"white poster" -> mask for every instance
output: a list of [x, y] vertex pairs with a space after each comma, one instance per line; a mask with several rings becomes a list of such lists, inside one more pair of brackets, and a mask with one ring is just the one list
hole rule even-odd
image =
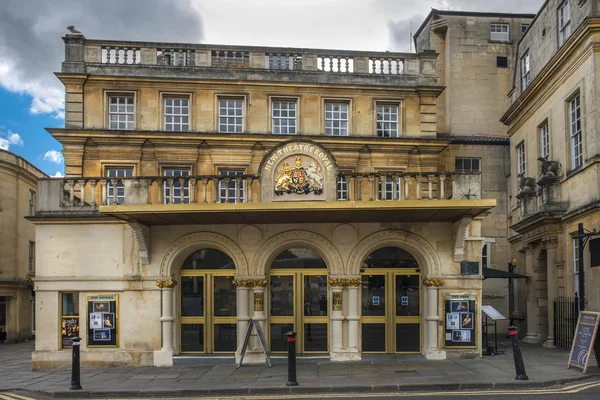
[[90, 316], [90, 329], [96, 329], [103, 328], [103, 324], [102, 313], [100, 312], [94, 312], [89, 314]]
[[456, 312], [449, 312], [451, 313], [446, 313], [446, 329], [449, 330], [459, 329], [460, 317], [460, 313]]

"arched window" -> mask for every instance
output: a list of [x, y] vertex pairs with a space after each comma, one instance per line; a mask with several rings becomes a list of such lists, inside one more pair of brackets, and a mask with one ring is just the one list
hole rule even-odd
[[182, 266], [182, 270], [217, 269], [235, 269], [235, 265], [232, 259], [228, 255], [221, 251], [216, 249], [206, 248], [195, 252], [185, 260]]
[[291, 248], [282, 252], [276, 257], [271, 266], [272, 269], [289, 268], [295, 268], [299, 269], [308, 268], [327, 268], [325, 263], [319, 254], [312, 250], [304, 248]]
[[367, 257], [363, 263], [362, 268], [406, 268], [415, 269], [419, 268], [416, 260], [410, 253], [403, 249], [396, 247], [384, 247], [373, 252]]

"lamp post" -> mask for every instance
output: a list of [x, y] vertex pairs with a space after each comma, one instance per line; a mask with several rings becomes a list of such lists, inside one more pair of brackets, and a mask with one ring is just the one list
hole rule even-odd
[[[510, 327], [514, 325], [513, 317], [514, 319], [514, 282], [512, 278], [508, 279], [509, 302], [509, 321]], [[514, 256], [509, 264], [508, 262], [508, 270], [512, 274], [517, 266], [517, 260]]]
[[584, 250], [587, 243], [592, 237], [600, 236], [600, 232], [598, 232], [594, 229], [593, 231], [588, 231], [583, 228], [583, 223], [578, 223], [578, 229], [577, 234], [573, 236], [574, 239], [578, 239], [578, 250], [579, 288], [579, 310], [580, 312], [585, 310], [585, 280], [584, 257]]

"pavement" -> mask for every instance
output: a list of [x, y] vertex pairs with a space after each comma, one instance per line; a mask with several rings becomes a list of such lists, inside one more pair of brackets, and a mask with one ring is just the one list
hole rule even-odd
[[31, 371], [31, 354], [33, 342], [21, 343], [0, 345], [0, 391], [24, 390], [52, 397], [86, 398], [99, 397], [221, 396], [258, 394], [262, 395], [348, 393], [374, 393], [425, 390], [505, 389], [555, 386], [588, 379], [600, 380], [600, 367], [592, 365], [584, 376], [581, 369], [566, 367], [569, 354], [567, 350], [542, 348], [538, 345], [520, 344], [529, 381], [517, 381], [510, 342], [499, 342], [499, 349], [506, 353], [475, 359], [456, 358], [439, 361], [426, 360], [422, 355], [366, 355], [359, 362], [335, 363], [326, 358], [298, 358], [297, 379], [299, 386], [287, 387], [287, 360], [283, 358], [272, 358], [272, 368], [263, 365], [243, 366], [237, 370], [232, 358], [189, 357], [176, 359], [174, 367], [81, 368], [81, 384], [84, 390], [70, 391], [71, 370]]

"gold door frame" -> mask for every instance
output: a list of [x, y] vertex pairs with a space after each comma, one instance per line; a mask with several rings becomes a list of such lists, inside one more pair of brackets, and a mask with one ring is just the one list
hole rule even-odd
[[[270, 271], [268, 288], [268, 316], [269, 324], [267, 336], [268, 336], [269, 350], [271, 346], [270, 334], [271, 330], [270, 328], [271, 324], [292, 324], [297, 335], [296, 338], [298, 354], [325, 354], [329, 353], [330, 345], [330, 323], [331, 303], [327, 269], [323, 268], [305, 269], [293, 269], [274, 269]], [[304, 276], [323, 276], [326, 278], [327, 302], [327, 316], [304, 316]], [[271, 277], [276, 276], [293, 276], [293, 316], [271, 316]], [[306, 352], [304, 349], [304, 324], [309, 323], [319, 323], [327, 325], [327, 351], [310, 351]], [[274, 354], [284, 353], [287, 351], [273, 351]]]
[[[178, 296], [178, 308], [179, 324], [178, 345], [179, 353], [188, 354], [231, 354], [236, 351], [214, 352], [214, 329], [215, 325], [226, 324], [233, 324], [237, 327], [237, 316], [214, 316], [214, 292], [215, 288], [214, 281], [214, 277], [227, 276], [233, 278], [235, 277], [235, 270], [215, 270], [199, 269], [197, 270], [182, 270], [179, 277], [202, 277], [204, 298], [203, 303], [204, 308], [203, 312], [203, 316], [182, 316], [182, 285], [179, 285]], [[182, 329], [182, 325], [193, 324], [203, 325], [204, 351], [182, 351], [182, 341], [181, 337]], [[236, 333], [236, 344], [237, 342], [237, 331]]]
[[[423, 316], [422, 301], [422, 286], [420, 269], [408, 268], [365, 268], [361, 275], [361, 284], [359, 298], [361, 304], [360, 311], [361, 309], [359, 341], [361, 352], [367, 354], [418, 354], [422, 352], [423, 341], [422, 320]], [[370, 276], [384, 276], [385, 281], [385, 316], [362, 316], [362, 275]], [[413, 276], [418, 276], [419, 288], [419, 316], [396, 316], [396, 306], [397, 302], [396, 289], [396, 276]], [[419, 351], [411, 352], [400, 352], [396, 351], [396, 324], [419, 323]], [[362, 324], [384, 324], [386, 337], [385, 342], [385, 351], [362, 351]]]

